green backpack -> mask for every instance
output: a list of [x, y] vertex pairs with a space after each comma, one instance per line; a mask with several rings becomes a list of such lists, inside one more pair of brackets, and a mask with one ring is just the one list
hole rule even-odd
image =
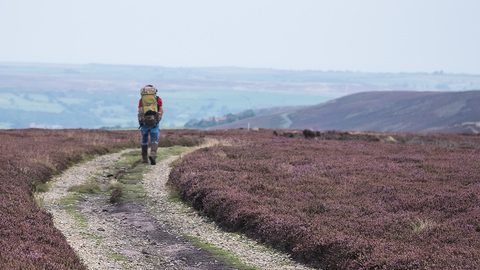
[[147, 85], [141, 89], [141, 99], [143, 110], [143, 114], [144, 123], [149, 126], [154, 126], [157, 124], [158, 120], [158, 108], [157, 97], [156, 92], [157, 94], [157, 89], [151, 85]]

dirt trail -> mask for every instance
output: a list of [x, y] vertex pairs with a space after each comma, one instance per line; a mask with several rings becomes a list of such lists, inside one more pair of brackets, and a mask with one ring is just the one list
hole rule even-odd
[[97, 173], [110, 166], [116, 161], [120, 159], [122, 152], [109, 155], [100, 156], [93, 160], [85, 163], [80, 164], [69, 169], [52, 181], [52, 185], [48, 192], [36, 194], [37, 200], [42, 201], [43, 206], [53, 215], [53, 220], [56, 227], [62, 231], [70, 245], [74, 248], [77, 253], [87, 267], [93, 269], [122, 269], [122, 265], [116, 260], [112, 260], [109, 246], [105, 247], [102, 242], [94, 241], [99, 238], [92, 222], [84, 224], [77, 220], [81, 217], [75, 212], [70, 210], [65, 199], [68, 195], [68, 189], [73, 186], [79, 185], [85, 182]]
[[291, 261], [288, 257], [263, 246], [238, 234], [227, 233], [220, 230], [211, 222], [180, 202], [171, 201], [166, 187], [171, 163], [180, 156], [170, 156], [158, 162], [156, 166], [150, 166], [141, 183], [146, 194], [138, 199], [115, 204], [109, 204], [107, 195], [100, 193], [72, 197], [72, 192], [67, 192], [70, 187], [79, 185], [100, 177], [109, 180], [111, 169], [121, 159], [124, 154], [135, 150], [131, 149], [117, 153], [98, 157], [91, 161], [75, 166], [56, 178], [48, 192], [37, 194], [38, 199], [43, 202], [44, 207], [53, 215], [55, 226], [60, 229], [79, 256], [89, 269], [237, 269], [237, 267], [223, 262], [205, 250], [198, 248], [198, 243], [207, 243], [215, 246], [238, 258], [244, 263], [243, 269], [309, 269]]

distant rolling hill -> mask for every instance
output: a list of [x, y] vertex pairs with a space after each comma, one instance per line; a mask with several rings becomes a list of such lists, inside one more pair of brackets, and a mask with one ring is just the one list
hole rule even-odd
[[379, 91], [374, 92], [366, 92], [353, 94], [318, 105], [299, 108], [288, 108], [280, 112], [245, 119], [226, 125], [214, 127], [221, 128], [255, 127], [328, 130], [382, 131], [407, 132], [453, 132], [480, 133], [480, 91], [452, 92], [445, 92]]
[[[8, 63], [0, 62], [0, 129], [17, 128], [137, 128], [136, 107], [139, 97], [139, 89], [146, 84], [152, 84], [157, 87], [164, 102], [165, 112], [162, 122], [162, 128], [179, 128], [188, 124], [194, 128], [204, 128], [210, 125], [194, 124], [215, 117], [237, 115], [247, 110], [254, 110], [258, 124], [264, 127], [288, 127], [293, 124], [288, 115], [299, 109], [294, 106], [311, 106], [350, 94], [367, 91], [381, 91], [403, 89], [419, 91], [425, 90], [454, 92], [480, 89], [480, 75], [464, 74], [451, 74], [438, 71], [430, 73], [374, 73], [339, 71], [287, 70], [240, 68], [233, 67], [177, 68], [154, 66], [112, 65], [92, 64], [81, 65], [63, 64]], [[260, 109], [276, 107], [277, 112]]]

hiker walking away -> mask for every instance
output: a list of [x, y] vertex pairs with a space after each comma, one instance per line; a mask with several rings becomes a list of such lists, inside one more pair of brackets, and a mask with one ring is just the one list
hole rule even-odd
[[[161, 98], [157, 96], [157, 89], [152, 85], [146, 85], [141, 90], [141, 97], [138, 106], [138, 117], [141, 133], [142, 162], [147, 164], [149, 159], [152, 166], [155, 165], [156, 161], [160, 132], [159, 127], [159, 123], [163, 115], [163, 103]], [[150, 139], [150, 155], [148, 155], [149, 137]]]

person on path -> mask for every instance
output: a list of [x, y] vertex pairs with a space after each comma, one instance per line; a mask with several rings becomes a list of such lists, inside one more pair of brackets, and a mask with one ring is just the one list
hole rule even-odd
[[[156, 162], [157, 152], [160, 134], [159, 125], [163, 115], [163, 102], [161, 98], [157, 96], [157, 89], [152, 85], [146, 85], [141, 90], [141, 97], [138, 106], [138, 119], [140, 127], [141, 135], [142, 163], [147, 163], [150, 159], [150, 164], [155, 166]], [[150, 155], [148, 155], [148, 148], [150, 144]]]

